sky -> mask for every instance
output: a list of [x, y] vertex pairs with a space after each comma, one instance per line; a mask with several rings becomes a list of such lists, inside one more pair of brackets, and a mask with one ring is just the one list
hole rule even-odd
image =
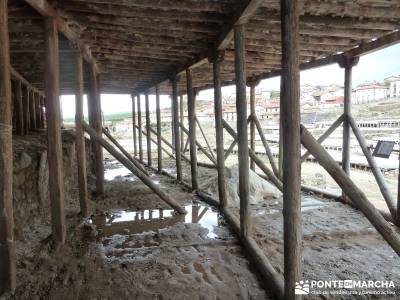
[[[381, 82], [386, 78], [393, 75], [400, 75], [400, 44], [398, 44], [379, 51], [374, 52], [361, 57], [358, 65], [353, 68], [353, 86], [366, 82], [375, 80]], [[344, 71], [337, 64], [301, 72], [300, 79], [302, 85], [308, 84], [313, 85], [324, 85], [337, 84], [343, 86], [344, 80]], [[102, 94], [101, 98], [101, 102], [103, 113], [107, 115], [124, 112], [130, 112], [132, 108], [132, 101], [130, 95], [118, 95]], [[61, 97], [63, 117], [70, 118], [74, 116], [75, 112], [75, 105], [74, 96], [67, 95]], [[258, 86], [270, 90], [279, 90], [280, 84], [280, 77], [263, 80]], [[211, 99], [213, 96], [213, 90], [200, 91], [199, 99]], [[160, 104], [161, 108], [170, 107], [171, 102], [168, 96], [161, 96]], [[235, 92], [235, 86], [229, 86], [222, 89], [222, 94], [230, 94]], [[149, 95], [150, 110], [155, 110], [155, 95]], [[141, 96], [141, 109], [144, 110], [144, 96]], [[84, 114], [87, 115], [87, 105], [85, 96], [84, 109]]]

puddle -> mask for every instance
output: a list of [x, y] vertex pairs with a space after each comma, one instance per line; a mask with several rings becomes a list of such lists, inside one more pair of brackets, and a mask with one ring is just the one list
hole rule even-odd
[[185, 215], [178, 214], [173, 209], [155, 209], [139, 211], [116, 211], [109, 214], [107, 213], [95, 216], [92, 218], [92, 222], [101, 230], [103, 237], [109, 237], [115, 235], [123, 235], [143, 233], [152, 231], [157, 233], [160, 229], [169, 227], [179, 223], [196, 223], [209, 230], [208, 231], [207, 237], [214, 239], [218, 236], [214, 231], [214, 227], [218, 225], [218, 213], [214, 211], [209, 207], [198, 205], [189, 205], [184, 207], [189, 212]]
[[133, 175], [127, 168], [123, 167], [116, 167], [118, 168], [107, 169], [105, 170], [104, 175], [105, 180], [111, 181], [121, 177], [129, 181], [133, 181], [137, 180], [136, 176]]
[[312, 197], [308, 196], [302, 196], [301, 211], [305, 211], [314, 209], [318, 209], [323, 207], [327, 205], [327, 204]]

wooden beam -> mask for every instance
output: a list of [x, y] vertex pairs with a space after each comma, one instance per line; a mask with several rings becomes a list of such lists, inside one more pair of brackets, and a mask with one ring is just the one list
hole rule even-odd
[[[250, 114], [251, 116], [255, 116], [256, 112], [255, 111], [255, 84], [251, 84], [250, 87]], [[255, 150], [255, 125], [254, 121], [251, 121], [250, 124], [250, 147], [254, 152]], [[252, 159], [250, 162], [250, 166], [251, 170], [255, 171], [255, 163]]]
[[92, 128], [87, 124], [83, 121], [83, 128], [90, 136], [93, 139], [103, 147], [122, 164], [128, 169], [136, 176], [148, 187], [154, 192], [165, 202], [169, 205], [176, 211], [181, 214], [186, 214], [186, 210], [178, 203], [167, 194], [159, 188], [159, 186], [153, 182], [153, 180], [145, 174], [132, 163], [125, 157], [120, 153], [110, 144], [99, 135], [96, 130]]
[[157, 156], [158, 160], [158, 164], [157, 168], [159, 173], [161, 173], [163, 168], [162, 149], [162, 141], [161, 137], [162, 133], [161, 124], [161, 118], [160, 99], [159, 89], [158, 84], [155, 88], [156, 96], [156, 108], [157, 128], [157, 151], [158, 155]]
[[[89, 122], [93, 128], [95, 128], [98, 134], [102, 135], [102, 124], [101, 101], [101, 97], [99, 87], [98, 75], [94, 69], [93, 65], [89, 65], [90, 71], [90, 78], [88, 100], [88, 104]], [[92, 146], [94, 171], [96, 178], [96, 195], [100, 197], [104, 196], [104, 171], [103, 156], [102, 147], [96, 141], [92, 141], [91, 146]]]
[[36, 129], [36, 108], [35, 106], [36, 96], [33, 90], [30, 90], [30, 99], [29, 104], [30, 122], [30, 129], [33, 131], [37, 130]]
[[175, 75], [171, 80], [172, 88], [172, 99], [173, 121], [174, 142], [175, 150], [177, 179], [178, 181], [182, 181], [182, 167], [181, 163], [180, 146], [179, 124], [178, 102], [178, 98], [177, 83], [178, 79]]
[[[196, 97], [193, 90], [192, 81], [192, 71], [189, 69], [187, 69], [186, 72], [187, 91], [188, 105], [188, 112], [189, 134], [188, 136], [189, 140], [190, 157], [191, 171], [191, 184], [193, 190], [198, 190], [197, 165], [197, 157], [196, 134]], [[183, 122], [181, 125], [184, 126]]]
[[46, 64], [45, 81], [47, 104], [46, 110], [48, 139], [48, 155], [49, 175], [50, 195], [53, 239], [57, 243], [64, 244], [66, 237], [66, 230], [64, 206], [64, 185], [62, 141], [61, 133], [59, 87], [59, 57], [58, 51], [59, 47], [58, 40], [58, 33], [56, 21], [52, 18], [45, 18], [45, 24]]
[[146, 123], [146, 127], [147, 147], [147, 166], [150, 167], [152, 166], [152, 162], [151, 143], [151, 130], [150, 132], [151, 124], [150, 118], [149, 101], [149, 95], [147, 91], [145, 94], [145, 95]]
[[139, 93], [137, 96], [137, 107], [138, 123], [138, 127], [139, 133], [138, 131], [139, 147], [139, 159], [143, 164], [143, 149], [142, 130], [142, 121], [141, 102], [141, 96]]
[[136, 126], [136, 116], [135, 99], [135, 95], [132, 94], [131, 96], [132, 102], [132, 121], [133, 137], [134, 153], [134, 157], [137, 157], [138, 153], [137, 148], [137, 143]]
[[367, 198], [365, 194], [358, 188], [350, 178], [340, 167], [337, 163], [328, 153], [312, 136], [304, 126], [301, 126], [301, 141], [304, 146], [314, 157], [318, 162], [332, 177], [350, 199], [361, 211], [375, 228], [382, 236], [400, 257], [400, 240], [399, 235], [393, 228], [384, 218], [371, 202]]
[[282, 54], [282, 76], [280, 108], [281, 108], [280, 118], [282, 123], [282, 137], [283, 155], [282, 159], [283, 167], [282, 179], [283, 187], [284, 244], [284, 266], [285, 288], [285, 299], [293, 299], [296, 297], [294, 293], [296, 282], [300, 281], [302, 273], [301, 268], [302, 227], [301, 206], [301, 154], [300, 131], [300, 81], [299, 58], [299, 0], [280, 0], [281, 14]]
[[29, 113], [30, 107], [30, 91], [28, 87], [26, 85], [23, 92], [23, 105], [24, 123], [24, 134], [28, 134], [30, 130], [30, 111]]
[[241, 236], [246, 237], [251, 236], [251, 224], [249, 190], [249, 154], [248, 145], [247, 110], [246, 87], [246, 76], [245, 53], [245, 48], [244, 25], [240, 24], [234, 27], [235, 60], [236, 99], [238, 147], [239, 181], [240, 214], [240, 222]]
[[397, 199], [397, 211], [395, 223], [399, 228], [400, 226], [400, 148], [399, 150], [399, 161], [398, 178], [398, 182]]
[[35, 93], [35, 108], [36, 122], [36, 126], [35, 124], [36, 129], [40, 129], [41, 127], [41, 112], [40, 101], [41, 95]]
[[350, 114], [347, 118], [350, 125], [368, 162], [368, 163], [375, 178], [382, 195], [388, 207], [394, 221], [396, 218], [396, 206], [395, 201], [392, 196], [390, 190], [389, 190], [384, 177], [380, 169], [371, 153], [370, 153], [368, 148], [367, 143], [361, 131], [357, 126], [357, 124]]
[[9, 41], [7, 0], [0, 0], [0, 192], [0, 288], [0, 296], [4, 293], [9, 291], [13, 294], [16, 287], [16, 258], [15, 253], [14, 230], [13, 207], [13, 166], [12, 127], [12, 96], [11, 85], [10, 64]]
[[82, 126], [82, 121], [84, 120], [83, 111], [83, 98], [84, 90], [83, 83], [84, 85], [83, 72], [83, 65], [82, 56], [80, 52], [76, 52], [76, 80], [75, 103], [76, 112], [75, 115], [76, 146], [76, 151], [78, 174], [78, 186], [79, 192], [80, 212], [83, 217], [88, 217], [90, 213], [90, 208], [89, 201], [87, 180], [86, 159], [86, 149], [84, 133]]
[[23, 100], [22, 89], [22, 85], [21, 81], [17, 80], [14, 85], [15, 89], [15, 96], [16, 102], [15, 100], [16, 112], [16, 131], [17, 135], [23, 135], [24, 133], [24, 127], [23, 106]]
[[[65, 21], [62, 15], [50, 4], [45, 0], [24, 0], [41, 15], [44, 17], [52, 17], [56, 21], [58, 29], [65, 37], [76, 45], [77, 45], [87, 63], [89, 63], [97, 74], [100, 71], [88, 45], [84, 43], [80, 40], [79, 33], [70, 28], [67, 21]], [[75, 20], [69, 19], [69, 24], [80, 24]]]
[[213, 61], [213, 71], [214, 93], [214, 109], [215, 117], [216, 139], [217, 168], [218, 176], [218, 189], [219, 201], [221, 209], [224, 209], [227, 205], [226, 187], [225, 178], [225, 169], [224, 146], [223, 130], [222, 119], [222, 103], [221, 80], [221, 66], [223, 59], [223, 52], [218, 52]]
[[[184, 124], [184, 108], [183, 95], [180, 95], [179, 100], [179, 111], [180, 123], [183, 124]], [[181, 129], [180, 132], [180, 136], [181, 146], [181, 150], [179, 151], [184, 152], [184, 133]]]

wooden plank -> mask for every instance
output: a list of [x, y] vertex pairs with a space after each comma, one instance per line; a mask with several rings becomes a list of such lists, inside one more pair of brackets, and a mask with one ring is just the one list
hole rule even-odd
[[21, 81], [17, 80], [15, 83], [15, 96], [16, 102], [15, 100], [16, 112], [16, 134], [19, 135], [23, 135], [24, 133], [24, 129], [23, 104], [22, 85]]
[[25, 88], [23, 90], [23, 104], [24, 122], [24, 134], [28, 134], [29, 132], [31, 127], [30, 126], [30, 91], [29, 89], [26, 85]]
[[[102, 124], [101, 101], [101, 97], [99, 87], [98, 75], [93, 65], [90, 65], [90, 85], [89, 83], [90, 88], [88, 100], [88, 104], [89, 122], [93, 128], [97, 131], [98, 134], [102, 135]], [[96, 178], [96, 196], [101, 197], [104, 195], [104, 172], [103, 155], [102, 148], [96, 141], [92, 141], [91, 146], [92, 146], [94, 171]]]
[[358, 127], [355, 121], [351, 115], [348, 118], [349, 123], [355, 135], [366, 158], [380, 190], [383, 197], [387, 205], [392, 216], [393, 220], [395, 220], [397, 214], [396, 211], [396, 206], [395, 201], [392, 196], [390, 190], [389, 190], [384, 177], [381, 171], [374, 158], [369, 151], [366, 141], [361, 131]]
[[300, 130], [300, 80], [299, 57], [299, 0], [280, 0], [281, 10], [282, 60], [281, 95], [280, 104], [281, 110], [283, 158], [282, 156], [283, 171], [282, 175], [283, 191], [284, 240], [284, 266], [285, 288], [285, 299], [295, 299], [294, 291], [296, 282], [300, 281], [302, 275], [301, 266], [302, 230], [301, 203], [301, 153]]
[[[325, 140], [327, 138], [335, 131], [337, 127], [339, 127], [342, 123], [344, 119], [344, 115], [342, 114], [324, 133], [317, 139], [318, 143], [322, 144]], [[307, 151], [302, 155], [301, 160], [302, 164], [309, 156], [311, 154]]]
[[301, 126], [301, 139], [302, 143], [318, 162], [332, 177], [350, 199], [366, 217], [399, 256], [400, 256], [400, 240], [399, 235], [393, 228], [384, 218], [374, 206], [367, 198], [365, 194], [360, 190], [336, 162], [328, 153], [312, 136], [304, 126]]
[[216, 139], [217, 166], [218, 178], [218, 188], [219, 202], [222, 209], [227, 206], [226, 186], [225, 177], [225, 168], [224, 145], [223, 131], [222, 118], [222, 103], [221, 80], [221, 66], [223, 58], [223, 53], [218, 53], [213, 62], [213, 70], [214, 92], [214, 107], [215, 117]]
[[246, 237], [251, 236], [251, 218], [250, 211], [249, 188], [249, 152], [248, 148], [247, 113], [246, 84], [245, 46], [244, 29], [244, 25], [240, 24], [234, 27], [235, 64], [236, 97], [237, 127], [238, 154], [239, 178], [239, 184], [240, 212], [240, 222], [241, 236]]
[[[250, 114], [251, 116], [255, 116], [256, 115], [255, 108], [255, 84], [250, 84]], [[250, 147], [254, 152], [255, 150], [255, 124], [253, 120], [250, 123]], [[250, 166], [251, 170], [255, 171], [255, 163], [252, 159], [250, 162]]]
[[138, 128], [139, 150], [139, 159], [143, 164], [143, 147], [142, 128], [142, 121], [141, 102], [141, 95], [137, 95], [137, 106], [138, 124]]
[[135, 167], [139, 169], [142, 172], [147, 175], [149, 175], [145, 168], [141, 165], [140, 161], [130, 155], [122, 146], [110, 133], [110, 132], [103, 128], [102, 131], [105, 136], [122, 152], [131, 163], [135, 165]]
[[174, 76], [171, 81], [172, 87], [172, 101], [173, 121], [174, 143], [176, 156], [175, 154], [176, 160], [176, 165], [177, 179], [178, 181], [182, 181], [182, 168], [180, 150], [179, 118], [178, 105], [178, 97], [177, 84], [178, 78]]
[[134, 154], [134, 157], [137, 157], [138, 153], [137, 148], [137, 143], [136, 126], [136, 120], [135, 95], [132, 94], [131, 96], [132, 102], [132, 113], [133, 135]]
[[[190, 158], [191, 172], [191, 185], [193, 190], [198, 190], [197, 165], [197, 157], [196, 134], [196, 97], [194, 94], [192, 83], [192, 71], [189, 69], [187, 69], [186, 74], [187, 89], [188, 107], [188, 116], [189, 132], [188, 136], [189, 140]], [[181, 125], [184, 126], [184, 125], [181, 121]], [[183, 129], [180, 130], [183, 132]]]
[[59, 31], [63, 33], [66, 38], [78, 46], [85, 60], [92, 66], [96, 73], [100, 72], [96, 61], [93, 57], [89, 46], [84, 43], [80, 40], [80, 32], [76, 32], [67, 24], [80, 24], [75, 20], [69, 19], [65, 21], [65, 17], [60, 15], [54, 7], [45, 0], [25, 0], [29, 5], [35, 9], [38, 13], [44, 17], [52, 17], [56, 21]]
[[10, 64], [9, 41], [7, 0], [0, 0], [0, 192], [0, 288], [0, 296], [7, 291], [14, 293], [16, 285], [16, 264], [14, 234], [13, 203], [13, 161], [12, 132], [12, 96], [11, 85]]
[[158, 166], [157, 168], [159, 173], [161, 172], [163, 168], [162, 149], [162, 141], [161, 137], [162, 133], [161, 126], [161, 117], [160, 100], [159, 87], [158, 85], [155, 87], [156, 91], [156, 108], [157, 128], [157, 135], [156, 133], [157, 139], [158, 162]]
[[169, 205], [176, 211], [181, 214], [187, 214], [186, 210], [178, 203], [167, 194], [159, 188], [159, 186], [149, 177], [145, 174], [132, 163], [125, 157], [120, 153], [100, 135], [92, 128], [87, 124], [83, 121], [83, 127], [90, 137], [95, 140], [100, 144], [112, 155], [122, 164], [128, 169], [136, 176], [148, 187], [154, 192], [165, 202]]
[[151, 143], [151, 130], [150, 132], [151, 124], [150, 116], [149, 101], [149, 96], [147, 91], [145, 94], [145, 96], [146, 122], [146, 127], [147, 147], [147, 166], [151, 167], [152, 166], [152, 162]]
[[[277, 166], [276, 165], [274, 157], [266, 139], [264, 134], [260, 123], [256, 115], [252, 115], [252, 119], [254, 124], [255, 124], [262, 142], [267, 155], [274, 173], [275, 175], [279, 177], [279, 171]], [[252, 150], [255, 152], [253, 149]]]
[[30, 122], [30, 129], [33, 131], [37, 130], [36, 129], [36, 108], [35, 106], [36, 96], [33, 90], [30, 90], [30, 100], [29, 104]]
[[[183, 124], [184, 124], [184, 106], [183, 95], [180, 95], [179, 100], [179, 111], [180, 123]], [[179, 151], [183, 152], [184, 148], [184, 133], [181, 129], [180, 131], [180, 134], [181, 150]]]
[[49, 190], [51, 206], [52, 230], [52, 235], [55, 242], [61, 244], [65, 244], [66, 230], [64, 206], [64, 186], [63, 159], [60, 114], [59, 85], [59, 73], [58, 34], [56, 21], [51, 18], [45, 18], [45, 35], [46, 53], [45, 91], [47, 100], [46, 115], [47, 119], [48, 145], [49, 186]]
[[76, 56], [76, 77], [75, 100], [75, 111], [76, 155], [77, 159], [78, 179], [79, 200], [80, 206], [80, 212], [83, 217], [88, 217], [90, 214], [90, 205], [89, 200], [87, 180], [86, 159], [86, 149], [84, 133], [82, 126], [82, 121], [84, 120], [83, 111], [83, 98], [84, 90], [83, 83], [84, 85], [83, 72], [83, 63], [81, 53], [77, 51]]

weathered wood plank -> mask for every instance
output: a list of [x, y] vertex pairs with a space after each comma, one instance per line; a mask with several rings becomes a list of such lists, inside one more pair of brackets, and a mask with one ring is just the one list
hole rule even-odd
[[146, 122], [146, 127], [147, 147], [147, 166], [151, 167], [152, 165], [152, 155], [151, 150], [152, 152], [151, 145], [151, 130], [150, 132], [151, 124], [150, 115], [149, 100], [149, 96], [147, 91], [145, 95]]
[[83, 96], [84, 92], [83, 83], [83, 63], [81, 53], [77, 51], [76, 56], [76, 80], [75, 103], [75, 111], [76, 151], [78, 174], [78, 188], [79, 192], [80, 212], [83, 217], [88, 217], [90, 213], [90, 205], [89, 200], [87, 180], [86, 159], [86, 149], [84, 133], [82, 126], [82, 121], [84, 120], [83, 111]]
[[174, 76], [171, 81], [172, 87], [172, 100], [173, 122], [174, 142], [175, 150], [177, 179], [178, 181], [182, 181], [182, 168], [180, 150], [179, 118], [179, 114], [178, 109], [179, 111], [178, 102], [178, 97], [177, 84], [178, 78]]
[[135, 95], [132, 94], [131, 96], [132, 102], [132, 121], [133, 137], [134, 153], [134, 157], [137, 157], [138, 153], [137, 148], [137, 143], [136, 126], [136, 120]]
[[48, 154], [49, 178], [52, 226], [53, 237], [54, 241], [61, 244], [65, 244], [66, 232], [65, 215], [64, 208], [64, 188], [63, 159], [60, 114], [59, 85], [59, 74], [58, 33], [56, 21], [52, 18], [45, 18], [45, 25], [46, 57], [45, 89], [47, 104], [46, 110], [48, 139]]
[[158, 84], [155, 89], [156, 89], [156, 108], [157, 128], [157, 135], [156, 133], [157, 139], [157, 148], [158, 154], [157, 156], [158, 160], [158, 164], [157, 169], [160, 174], [163, 168], [162, 149], [162, 141], [161, 137], [162, 133], [161, 126], [161, 118], [160, 99], [159, 89]]
[[14, 237], [13, 200], [13, 168], [12, 127], [12, 97], [11, 84], [9, 44], [7, 0], [0, 0], [0, 296], [7, 291], [14, 292], [16, 285], [16, 263]]
[[283, 155], [282, 159], [283, 169], [282, 177], [283, 189], [284, 242], [284, 266], [285, 288], [285, 299], [295, 299], [295, 283], [299, 281], [302, 275], [301, 266], [302, 219], [301, 214], [301, 154], [300, 131], [300, 80], [299, 57], [299, 0], [280, 0], [281, 15], [282, 59], [281, 94], [280, 105], [281, 108], [280, 117], [282, 124], [282, 137]]
[[[186, 72], [187, 91], [188, 105], [188, 116], [189, 132], [188, 136], [189, 140], [190, 158], [191, 170], [191, 184], [193, 190], [198, 190], [197, 165], [197, 157], [196, 134], [196, 97], [194, 94], [192, 83], [192, 71], [189, 69], [187, 69]], [[181, 130], [182, 134], [184, 131], [182, 128]], [[181, 125], [184, 126], [183, 122], [181, 122]]]

